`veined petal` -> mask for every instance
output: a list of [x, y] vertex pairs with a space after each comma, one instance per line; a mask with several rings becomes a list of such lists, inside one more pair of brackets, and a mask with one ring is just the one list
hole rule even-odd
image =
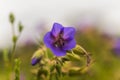
[[51, 32], [54, 37], [57, 37], [61, 31], [63, 27], [62, 25], [58, 23], [54, 23], [53, 26], [52, 31]]
[[66, 41], [63, 47], [62, 46], [63, 50], [70, 50], [76, 46], [76, 42], [75, 39], [70, 40]]
[[64, 50], [58, 47], [52, 46], [51, 49], [54, 55], [57, 56], [65, 56], [66, 54], [66, 50]]
[[66, 39], [73, 39], [75, 35], [76, 30], [74, 29], [76, 28], [70, 27], [65, 27], [63, 31], [63, 38]]
[[51, 32], [50, 32], [46, 33], [46, 35], [44, 37], [44, 43], [49, 49], [51, 47], [54, 41], [53, 36], [52, 38]]

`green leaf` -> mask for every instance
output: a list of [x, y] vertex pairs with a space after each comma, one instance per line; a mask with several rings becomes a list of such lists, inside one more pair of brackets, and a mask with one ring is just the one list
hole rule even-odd
[[55, 65], [52, 65], [50, 68], [50, 72], [53, 72], [55, 68]]
[[62, 71], [61, 66], [60, 64], [56, 64], [56, 71], [60, 77], [62, 74], [62, 72], [61, 69]]
[[42, 70], [44, 75], [47, 76], [48, 76], [48, 70], [44, 69]]
[[49, 75], [48, 74], [48, 70], [44, 69], [40, 69], [38, 72], [38, 76], [41, 76], [43, 74], [45, 76]]

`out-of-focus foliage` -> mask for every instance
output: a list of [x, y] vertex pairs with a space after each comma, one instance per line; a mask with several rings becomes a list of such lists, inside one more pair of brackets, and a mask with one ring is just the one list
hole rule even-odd
[[89, 51], [91, 55], [94, 60], [93, 64], [90, 70], [86, 74], [79, 77], [80, 79], [85, 80], [119, 80], [120, 78], [120, 73], [119, 75], [120, 71], [120, 64], [119, 59], [120, 57], [115, 56], [112, 52], [111, 50], [114, 44], [113, 45], [114, 39], [114, 37], [108, 34], [102, 33], [100, 33], [97, 29], [90, 27], [87, 28], [83, 30], [79, 30], [78, 28], [78, 32], [76, 36], [76, 37], [78, 44], [82, 45], [86, 50], [87, 48], [88, 53]]

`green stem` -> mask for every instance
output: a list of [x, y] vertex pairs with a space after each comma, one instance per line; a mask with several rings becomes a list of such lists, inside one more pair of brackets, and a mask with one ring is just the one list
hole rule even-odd
[[14, 37], [15, 33], [14, 24], [11, 24], [12, 28], [12, 34]]
[[12, 40], [13, 43], [11, 55], [11, 61], [13, 67], [15, 53], [16, 46], [17, 40], [15, 41], [14, 42], [13, 38], [16, 37], [14, 24], [11, 24], [12, 28], [12, 37], [13, 35]]
[[80, 47], [83, 51], [84, 52], [86, 57], [87, 57], [87, 65], [88, 67], [91, 62], [91, 58], [87, 51], [82, 47], [80, 45]]
[[11, 62], [14, 62], [14, 58], [16, 46], [16, 41], [14, 44], [13, 42], [12, 53]]
[[45, 54], [45, 58], [48, 59], [48, 49], [47, 51], [45, 46], [43, 46], [43, 50]]

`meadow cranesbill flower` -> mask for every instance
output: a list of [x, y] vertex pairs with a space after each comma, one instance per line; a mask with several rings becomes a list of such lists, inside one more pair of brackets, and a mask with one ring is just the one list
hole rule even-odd
[[46, 35], [44, 37], [44, 42], [47, 47], [51, 49], [51, 50], [55, 56], [65, 56], [67, 51], [70, 50], [75, 47], [76, 43], [75, 38], [74, 40], [75, 32], [76, 32], [75, 28], [71, 27], [64, 27], [60, 24], [58, 23], [54, 23], [53, 26], [52, 30], [50, 32], [46, 33]]
[[116, 55], [120, 56], [120, 38], [116, 40], [113, 47], [113, 51]]

